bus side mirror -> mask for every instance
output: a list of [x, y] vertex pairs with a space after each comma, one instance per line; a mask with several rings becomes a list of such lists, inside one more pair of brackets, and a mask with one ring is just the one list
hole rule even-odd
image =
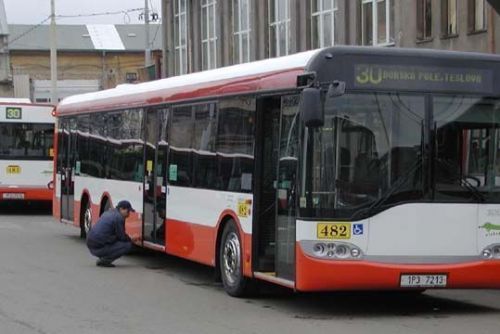
[[324, 124], [324, 112], [321, 99], [321, 90], [318, 88], [305, 88], [302, 92], [299, 107], [302, 119], [304, 122], [306, 127], [322, 127]]

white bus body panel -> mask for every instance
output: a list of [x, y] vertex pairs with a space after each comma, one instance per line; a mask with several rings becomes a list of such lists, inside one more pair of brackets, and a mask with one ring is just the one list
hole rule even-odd
[[[486, 229], [485, 224], [497, 225], [500, 229], [500, 204], [466, 204], [414, 203], [400, 205], [386, 210], [368, 219], [350, 223], [362, 225], [362, 234], [351, 233], [351, 238], [345, 241], [353, 244], [359, 247], [367, 258], [380, 259], [387, 258], [388, 262], [398, 257], [419, 257], [423, 259], [431, 257], [479, 257], [483, 249], [490, 245], [500, 243], [500, 231]], [[314, 240], [319, 240], [317, 236], [317, 222], [298, 220], [297, 225], [297, 241]]]
[[[48, 188], [49, 181], [52, 181], [53, 175], [53, 161], [25, 160], [0, 160], [0, 187], [4, 187], [21, 188], [25, 187], [40, 188]], [[20, 166], [20, 174], [7, 174], [7, 166]]]
[[[110, 197], [114, 206], [121, 200], [128, 200], [132, 206], [138, 213], [142, 214], [143, 210], [143, 184], [139, 182], [104, 179], [86, 176], [74, 176], [74, 185], [75, 201], [80, 201], [82, 194], [87, 191], [93, 204], [99, 205], [102, 197], [106, 192]], [[60, 191], [56, 190], [57, 193], [60, 197]]]
[[[216, 227], [223, 212], [227, 210], [238, 213], [238, 206], [240, 202], [253, 203], [253, 194], [227, 192], [210, 190], [168, 186], [167, 205], [167, 219], [210, 227]], [[252, 233], [252, 212], [245, 217], [239, 216], [238, 218], [242, 229], [244, 233], [248, 234]]]

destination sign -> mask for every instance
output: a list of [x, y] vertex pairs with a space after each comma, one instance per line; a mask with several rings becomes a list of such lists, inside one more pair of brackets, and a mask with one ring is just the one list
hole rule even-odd
[[356, 64], [354, 67], [354, 88], [361, 88], [393, 90], [428, 91], [453, 92], [471, 92], [487, 94], [493, 92], [493, 70], [479, 69], [444, 67], [410, 66], [396, 65], [374, 64]]

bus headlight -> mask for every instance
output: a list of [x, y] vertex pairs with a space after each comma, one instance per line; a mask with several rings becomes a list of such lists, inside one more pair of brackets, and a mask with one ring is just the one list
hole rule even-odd
[[314, 257], [323, 259], [342, 260], [357, 260], [362, 258], [362, 253], [361, 249], [354, 245], [349, 243], [343, 242], [324, 242], [309, 240], [305, 240], [300, 242], [302, 247], [306, 254]]
[[482, 254], [483, 258], [490, 259], [492, 257], [492, 253], [490, 249], [487, 248], [483, 250]]
[[326, 251], [326, 245], [322, 243], [316, 243], [313, 248], [313, 251], [315, 255], [321, 257], [325, 255]]
[[346, 245], [338, 245], [336, 248], [335, 252], [335, 256], [342, 259], [347, 257], [351, 254], [348, 253], [350, 253]]
[[500, 259], [500, 245], [497, 245], [492, 248], [492, 256], [497, 259]]
[[483, 249], [481, 253], [482, 258], [487, 259], [491, 259], [500, 260], [500, 244], [492, 244]]

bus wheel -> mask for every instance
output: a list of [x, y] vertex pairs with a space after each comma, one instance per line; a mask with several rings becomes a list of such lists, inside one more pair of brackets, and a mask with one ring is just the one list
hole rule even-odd
[[230, 295], [236, 297], [241, 297], [247, 295], [249, 292], [251, 281], [243, 275], [242, 262], [242, 253], [241, 240], [237, 229], [234, 222], [232, 220], [227, 222], [222, 235], [220, 246], [219, 254], [220, 268], [223, 286], [226, 292]]
[[92, 227], [92, 214], [89, 201], [87, 202], [84, 209], [82, 213], [81, 226], [81, 236], [82, 238], [86, 238]]

